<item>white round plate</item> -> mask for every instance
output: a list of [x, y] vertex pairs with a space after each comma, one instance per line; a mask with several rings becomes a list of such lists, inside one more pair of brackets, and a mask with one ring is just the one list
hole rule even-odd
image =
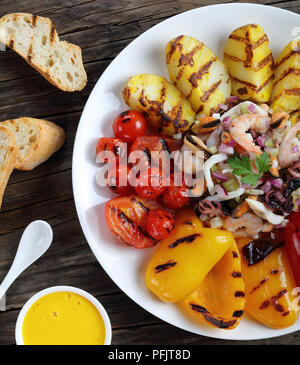
[[183, 34], [193, 36], [203, 42], [221, 57], [227, 37], [237, 27], [251, 23], [257, 23], [261, 25], [270, 39], [270, 46], [276, 59], [284, 46], [292, 39], [296, 38], [295, 28], [300, 25], [300, 15], [274, 7], [251, 4], [228, 4], [208, 6], [192, 10], [167, 19], [144, 33], [127, 46], [114, 60], [104, 72], [92, 91], [84, 110], [78, 127], [73, 154], [73, 189], [78, 216], [85, 236], [94, 254], [103, 268], [111, 278], [129, 297], [146, 310], [161, 319], [173, 325], [196, 334], [222, 339], [243, 340], [263, 339], [290, 333], [300, 329], [300, 321], [288, 328], [280, 330], [271, 329], [245, 317], [236, 329], [228, 331], [197, 324], [189, 319], [173, 304], [163, 303], [148, 292], [144, 280], [144, 270], [153, 253], [153, 249], [138, 250], [123, 246], [114, 239], [105, 223], [104, 208], [105, 203], [112, 195], [98, 188], [95, 181], [95, 176], [99, 168], [95, 162], [95, 150], [97, 139], [102, 136], [112, 137], [112, 122], [115, 116], [128, 108], [123, 101], [121, 93], [129, 77], [139, 73], [153, 73], [168, 77], [165, 61], [165, 47], [168, 41], [174, 37]]

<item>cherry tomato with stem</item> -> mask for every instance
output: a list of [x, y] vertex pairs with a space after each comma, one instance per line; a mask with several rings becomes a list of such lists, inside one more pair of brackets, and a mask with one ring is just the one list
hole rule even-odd
[[172, 216], [169, 211], [168, 211], [164, 209], [157, 209], [153, 210], [150, 210], [147, 216], [147, 233], [152, 237], [157, 240], [160, 240], [166, 238], [170, 235], [171, 235], [175, 228], [175, 224]]
[[133, 110], [127, 110], [116, 117], [113, 123], [113, 130], [115, 137], [120, 139], [125, 142], [130, 143], [134, 142], [137, 137], [144, 136], [147, 130], [147, 122], [143, 114], [137, 111]]

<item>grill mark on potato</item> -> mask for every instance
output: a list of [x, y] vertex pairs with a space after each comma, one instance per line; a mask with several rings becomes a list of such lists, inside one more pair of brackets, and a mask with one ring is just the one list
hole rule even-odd
[[272, 68], [273, 70], [274, 63], [272, 53], [269, 54], [269, 55], [264, 58], [264, 59], [259, 62], [257, 67], [254, 68], [255, 73], [256, 72], [260, 70], [266, 66], [270, 63], [272, 63]]
[[176, 262], [171, 260], [167, 262], [167, 263], [159, 265], [154, 268], [155, 272], [155, 273], [159, 273], [166, 270], [171, 268], [175, 266], [178, 263]]
[[180, 238], [175, 241], [168, 246], [170, 248], [174, 248], [178, 246], [180, 244], [184, 243], [188, 243], [188, 244], [193, 242], [197, 237], [201, 237], [201, 234], [199, 233], [195, 234], [194, 234]]
[[210, 89], [203, 94], [200, 99], [202, 103], [203, 102], [206, 102], [209, 98], [215, 91], [221, 83], [221, 80], [219, 80], [219, 81], [213, 84]]
[[232, 254], [233, 258], [238, 258], [239, 256], [237, 252], [236, 251], [232, 251]]
[[[266, 66], [270, 63], [272, 63], [272, 69], [273, 67], [273, 58], [272, 53], [271, 53], [258, 63], [258, 66], [257, 66], [252, 69], [256, 72], [260, 70]], [[248, 63], [250, 61], [241, 59], [238, 57], [225, 53], [224, 54], [224, 58], [226, 58], [235, 62], [244, 64], [245, 67], [249, 67]]]
[[237, 88], [237, 92], [241, 95], [244, 95], [248, 93], [247, 87], [246, 86], [238, 89]]
[[236, 297], [244, 297], [245, 296], [245, 292], [241, 291], [236, 291], [234, 295]]
[[279, 270], [278, 269], [275, 269], [271, 270], [270, 274], [273, 275], [275, 275], [279, 273]]
[[182, 66], [188, 66], [186, 65], [194, 66], [194, 62], [193, 58], [196, 53], [200, 50], [201, 50], [203, 46], [203, 42], [195, 47], [189, 52], [185, 54], [181, 54], [180, 58], [179, 59], [179, 65]]
[[[258, 87], [257, 86], [246, 81], [240, 79], [232, 75], [231, 76], [232, 80], [240, 83], [244, 85], [257, 92], [257, 93], [261, 91], [267, 84], [273, 80], [274, 76], [275, 75], [272, 75], [262, 84]], [[245, 88], [242, 88], [238, 89], [238, 91], [241, 95], [244, 94], [248, 93], [247, 92]]]
[[189, 123], [186, 119], [182, 119], [182, 112], [183, 112], [181, 103], [180, 102], [169, 111], [168, 114], [163, 111], [163, 106], [162, 102], [153, 100], [149, 100], [145, 95], [145, 99], [150, 106], [150, 110], [157, 116], [162, 118], [162, 126], [167, 126], [172, 123], [176, 130], [177, 129], [186, 127]]
[[253, 288], [250, 292], [250, 294], [251, 294], [261, 287], [262, 286], [268, 281], [268, 278], [265, 278], [261, 280], [259, 284], [254, 287]]
[[232, 75], [231, 74], [231, 79], [234, 81], [238, 82], [244, 85], [245, 85], [251, 89], [256, 90], [257, 86], [244, 80], [242, 80]]
[[292, 49], [289, 53], [280, 60], [281, 61], [276, 63], [275, 68], [277, 68], [285, 62], [296, 53], [295, 50]]
[[245, 50], [246, 58], [245, 62], [245, 66], [246, 68], [250, 68], [252, 64], [253, 54], [253, 49], [251, 45], [251, 43], [246, 43]]
[[291, 95], [300, 96], [300, 88], [292, 88], [294, 89], [289, 89], [285, 90], [285, 92], [287, 95]]
[[[217, 57], [215, 57], [209, 61], [205, 64], [196, 72], [192, 73], [189, 79], [190, 84], [191, 82], [192, 87], [191, 91], [194, 89], [192, 88], [196, 88], [198, 84], [198, 80], [201, 80], [203, 76], [204, 75], [208, 73], [211, 66], [217, 59]], [[190, 96], [189, 94], [188, 99]]]
[[176, 80], [173, 82], [175, 86], [177, 85], [177, 81], [180, 81], [181, 78], [184, 70], [184, 68], [181, 68], [176, 76]]
[[226, 320], [223, 318], [213, 316], [206, 308], [196, 304], [190, 303], [189, 304], [190, 308], [194, 311], [201, 314], [206, 321], [214, 325], [215, 327], [225, 329], [231, 327], [235, 325], [237, 321], [236, 319]]
[[183, 37], [183, 35], [180, 35], [173, 40], [170, 45], [170, 49], [166, 56], [166, 62], [169, 63], [172, 56], [176, 50], [177, 46], [179, 49], [181, 53], [182, 49], [182, 44], [180, 42]]
[[274, 97], [273, 97], [271, 101], [274, 102], [281, 98], [284, 94], [292, 96], [299, 96], [300, 94], [300, 88], [295, 88], [297, 89], [288, 89], [284, 90], [278, 94]]
[[284, 71], [281, 75], [279, 79], [274, 82], [273, 87], [274, 87], [281, 81], [290, 74], [298, 76], [300, 76], [300, 69], [291, 68], [287, 70], [284, 70]]
[[249, 38], [245, 38], [238, 36], [234, 34], [232, 34], [228, 37], [230, 38], [244, 43], [249, 44], [252, 49], [256, 49], [257, 48], [265, 42], [269, 40], [266, 34], [265, 34], [259, 39], [255, 42], [253, 43], [249, 43]]

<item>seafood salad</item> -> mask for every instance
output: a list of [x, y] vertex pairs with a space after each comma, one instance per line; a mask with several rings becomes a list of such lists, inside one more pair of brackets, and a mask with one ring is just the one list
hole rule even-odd
[[[300, 179], [300, 160], [300, 142], [299, 137], [300, 123], [293, 123], [288, 113], [284, 112], [272, 112], [267, 104], [257, 105], [251, 102], [245, 101], [235, 106], [225, 113], [218, 119], [219, 123], [214, 122], [214, 131], [208, 136], [197, 136], [207, 143], [207, 148], [214, 152], [205, 162], [203, 167], [207, 189], [200, 199], [198, 206], [199, 217], [205, 224], [215, 228], [223, 227], [233, 233], [236, 238], [245, 237], [256, 238], [260, 232], [270, 232], [277, 228], [282, 228], [289, 222], [286, 218], [293, 210], [297, 211], [300, 201]], [[207, 117], [199, 117], [197, 126], [201, 126], [202, 121], [206, 122]]]
[[110, 230], [119, 243], [139, 249], [157, 246], [145, 269], [145, 285], [156, 298], [174, 304], [196, 322], [225, 330], [235, 329], [246, 312], [255, 320], [275, 329], [291, 326], [298, 318], [300, 299], [300, 107], [300, 40], [292, 41], [283, 49], [278, 59], [274, 60], [267, 36], [262, 27], [256, 24], [248, 24], [233, 31], [228, 37], [222, 59], [203, 43], [191, 36], [181, 35], [169, 41], [166, 47], [166, 62], [170, 79], [147, 73], [131, 76], [123, 90], [123, 99], [130, 109], [117, 114], [112, 124], [113, 137], [100, 137], [96, 148], [97, 162], [101, 164], [96, 180], [99, 185], [107, 187], [117, 195], [105, 205], [105, 219]]

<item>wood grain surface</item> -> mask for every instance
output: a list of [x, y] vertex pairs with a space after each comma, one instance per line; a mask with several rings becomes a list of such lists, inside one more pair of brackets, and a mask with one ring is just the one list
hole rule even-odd
[[[61, 39], [77, 44], [82, 48], [84, 64], [88, 74], [88, 85], [82, 92], [65, 93], [53, 87], [11, 50], [0, 52], [0, 120], [4, 120], [26, 116], [48, 119], [57, 123], [65, 129], [67, 136], [66, 145], [44, 164], [30, 172], [15, 171], [11, 177], [5, 193], [0, 219], [0, 281], [3, 279], [13, 260], [21, 234], [27, 224], [36, 219], [46, 220], [52, 225], [54, 232], [54, 243], [46, 254], [21, 275], [9, 290], [6, 298], [7, 310], [0, 313], [0, 344], [15, 344], [14, 329], [17, 316], [24, 303], [39, 290], [55, 285], [72, 285], [86, 290], [97, 297], [106, 308], [111, 319], [113, 330], [112, 343], [117, 345], [124, 344], [193, 344], [197, 345], [212, 344], [296, 344], [300, 345], [300, 332], [272, 339], [248, 342], [218, 340], [195, 335], [179, 329], [161, 321], [138, 306], [121, 291], [104, 272], [93, 255], [81, 230], [74, 206], [71, 181], [72, 150], [76, 131], [80, 116], [91, 90], [102, 73], [114, 57], [129, 43], [147, 29], [167, 18], [184, 11], [210, 4], [235, 1], [177, 0], [16, 0], [0, 0], [0, 16], [14, 12], [27, 12], [52, 18]], [[300, 0], [288, 1], [261, 0], [252, 2], [271, 5], [300, 13]]]

